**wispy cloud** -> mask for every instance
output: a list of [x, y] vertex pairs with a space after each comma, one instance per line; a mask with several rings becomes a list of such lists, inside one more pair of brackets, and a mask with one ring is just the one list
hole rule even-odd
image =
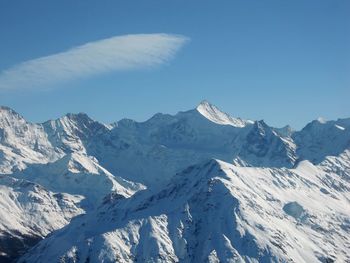
[[180, 35], [160, 34], [137, 34], [131, 35], [118, 36], [88, 43], [63, 52], [23, 62], [8, 69], [0, 73], [0, 90], [13, 89], [40, 88], [46, 87], [63, 81], [87, 77], [110, 72], [152, 67], [162, 64], [170, 60], [189, 38]]

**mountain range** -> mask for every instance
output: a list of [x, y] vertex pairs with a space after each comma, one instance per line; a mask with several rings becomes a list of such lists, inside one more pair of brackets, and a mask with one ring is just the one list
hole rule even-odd
[[126, 119], [107, 125], [94, 120], [83, 113], [66, 115], [58, 119], [37, 124], [26, 121], [23, 117], [8, 107], [0, 107], [0, 262], [301, 262], [350, 262], [350, 118], [332, 121], [314, 120], [298, 132], [288, 126], [281, 128], [271, 127], [262, 120], [255, 121], [232, 117], [204, 100], [194, 109], [172, 115], [158, 113], [144, 123]]

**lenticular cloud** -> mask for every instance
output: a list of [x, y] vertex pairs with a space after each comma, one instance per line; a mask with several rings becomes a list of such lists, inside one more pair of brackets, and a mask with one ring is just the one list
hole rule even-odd
[[0, 90], [13, 89], [38, 88], [42, 88], [58, 82], [80, 78], [116, 71], [130, 70], [157, 66], [169, 61], [184, 44], [189, 39], [181, 35], [159, 34], [138, 34], [134, 35], [129, 35], [119, 36], [88, 43], [63, 52], [23, 62], [8, 69], [0, 73]]

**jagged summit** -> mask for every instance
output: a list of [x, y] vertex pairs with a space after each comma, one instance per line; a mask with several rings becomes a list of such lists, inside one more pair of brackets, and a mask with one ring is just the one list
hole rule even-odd
[[79, 119], [88, 120], [92, 120], [86, 113], [80, 112], [78, 113], [69, 113], [65, 114], [65, 118], [66, 117], [70, 119], [78, 120]]
[[[25, 255], [19, 262], [44, 262], [61, 260], [68, 262], [78, 259], [76, 262], [228, 262], [333, 262], [337, 260], [344, 262], [350, 259], [347, 253], [349, 225], [347, 217], [349, 213], [347, 197], [322, 179], [327, 173], [334, 181], [341, 180], [338, 176], [322, 168], [306, 163], [293, 170], [268, 169], [239, 167], [217, 160], [211, 160], [190, 167], [177, 175], [173, 182], [158, 191], [144, 191], [127, 199], [107, 200], [95, 213], [80, 217], [68, 226], [54, 233]], [[316, 207], [317, 203], [327, 204]], [[344, 186], [349, 184], [344, 181]]]
[[0, 106], [0, 128], [4, 128], [8, 126], [15, 126], [18, 122], [22, 123], [26, 122], [22, 116], [18, 113], [12, 109], [6, 106]]
[[285, 137], [291, 137], [294, 132], [295, 132], [291, 126], [289, 125], [287, 125], [281, 128], [274, 128], [274, 129], [280, 136]]
[[16, 112], [11, 108], [7, 106], [1, 106], [0, 104], [0, 110], [1, 114], [3, 112], [9, 112], [13, 114], [17, 114], [18, 116], [18, 113]]
[[270, 127], [266, 124], [264, 120], [256, 120], [258, 121], [254, 121], [254, 127], [259, 130], [262, 131], [266, 129], [271, 129], [271, 127]]
[[206, 118], [211, 121], [218, 124], [225, 125], [229, 125], [237, 127], [243, 127], [252, 122], [247, 120], [243, 120], [239, 118], [234, 118], [217, 108], [217, 107], [206, 100], [203, 100], [196, 108], [197, 111]]
[[[8, 228], [7, 221], [27, 225], [32, 230], [14, 227], [21, 232], [0, 232], [0, 262], [3, 251], [2, 244], [24, 243], [33, 245], [37, 241], [35, 233], [47, 233], [68, 224], [58, 235], [54, 233], [28, 254], [28, 262], [47, 262], [57, 258], [64, 261], [86, 262], [117, 261], [129, 262], [153, 260], [159, 262], [215, 262], [233, 259], [255, 262], [287, 261], [304, 262], [331, 261], [337, 259], [343, 262], [346, 257], [341, 251], [348, 251], [349, 221], [350, 212], [348, 207], [350, 166], [350, 119], [340, 119], [324, 123], [313, 121], [300, 131], [292, 131], [288, 126], [280, 129], [274, 128], [262, 121], [253, 122], [231, 117], [207, 101], [203, 101], [197, 108], [173, 115], [158, 113], [144, 123], [126, 119], [108, 127], [92, 119], [84, 113], [68, 114], [58, 119], [39, 124], [30, 123], [8, 107], [0, 107], [0, 174], [15, 181], [39, 184], [46, 190], [28, 192], [24, 189], [13, 189], [19, 184], [10, 184], [5, 180], [0, 180], [0, 221], [5, 222], [4, 229]], [[57, 217], [62, 219], [59, 225], [51, 216], [44, 222], [47, 213], [57, 201]], [[88, 222], [78, 218], [69, 223], [71, 216], [66, 217], [63, 213], [80, 213], [84, 208]], [[4, 252], [12, 259], [19, 255], [15, 245]], [[327, 204], [316, 208], [316, 203]], [[14, 216], [12, 207], [18, 207]], [[307, 253], [309, 260], [302, 260]], [[31, 228], [32, 220], [36, 228]]]
[[11, 108], [7, 106], [1, 106], [0, 104], [0, 112], [1, 114], [5, 113], [15, 115], [19, 115], [19, 113], [18, 113], [14, 110]]
[[79, 112], [81, 113], [68, 113], [63, 116], [59, 118], [54, 120], [50, 120], [43, 123], [44, 125], [47, 124], [53, 124], [67, 126], [82, 126], [77, 128], [85, 129], [86, 128], [90, 128], [92, 125], [96, 127], [97, 126], [101, 128], [105, 127], [106, 129], [106, 125], [94, 120], [85, 113]]

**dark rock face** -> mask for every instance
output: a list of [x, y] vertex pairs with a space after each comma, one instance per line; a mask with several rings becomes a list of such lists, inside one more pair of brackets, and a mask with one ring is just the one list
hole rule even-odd
[[20, 233], [10, 233], [12, 234], [5, 233], [1, 233], [0, 240], [0, 262], [5, 263], [16, 262], [17, 259], [22, 255], [30, 248], [34, 246], [36, 244], [41, 240], [44, 238], [40, 236], [29, 236], [23, 235]]

